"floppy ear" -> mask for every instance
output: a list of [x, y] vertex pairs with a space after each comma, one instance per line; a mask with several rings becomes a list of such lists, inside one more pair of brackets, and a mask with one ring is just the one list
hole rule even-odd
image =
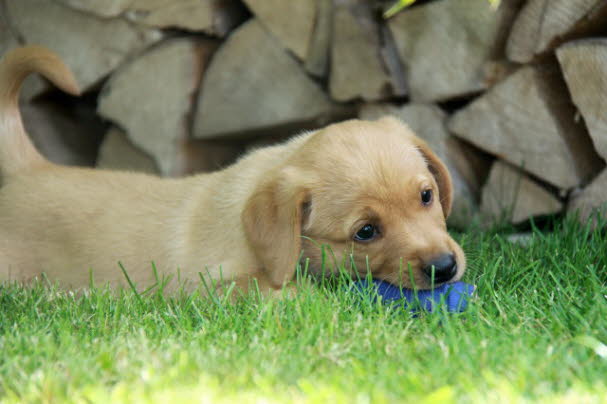
[[411, 141], [420, 151], [426, 160], [429, 169], [435, 178], [439, 188], [439, 197], [445, 219], [450, 215], [451, 211], [453, 195], [453, 188], [451, 176], [447, 168], [437, 155], [433, 152], [425, 141], [415, 135], [411, 129], [402, 120], [390, 115], [386, 115], [377, 121], [390, 126], [402, 132], [404, 127], [407, 136]]
[[304, 208], [308, 193], [301, 185], [296, 185], [286, 176], [277, 175], [270, 179], [263, 181], [246, 203], [241, 217], [244, 227], [246, 236], [256, 255], [273, 286], [280, 287], [292, 279], [295, 273], [297, 261], [301, 252], [301, 232]]
[[446, 166], [434, 152], [430, 148], [425, 141], [413, 135], [413, 141], [425, 158], [427, 162], [429, 170], [434, 176], [439, 188], [439, 197], [445, 218], [446, 218], [450, 215], [451, 211], [453, 195], [453, 188], [451, 176]]

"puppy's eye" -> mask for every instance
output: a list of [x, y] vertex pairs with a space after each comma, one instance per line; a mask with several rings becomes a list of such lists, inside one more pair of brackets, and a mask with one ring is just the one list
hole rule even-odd
[[433, 194], [431, 189], [428, 189], [421, 192], [421, 201], [423, 205], [427, 206], [431, 203], [433, 198]]
[[378, 232], [377, 227], [371, 224], [365, 224], [354, 236], [354, 240], [359, 241], [369, 241], [373, 239], [377, 236]]

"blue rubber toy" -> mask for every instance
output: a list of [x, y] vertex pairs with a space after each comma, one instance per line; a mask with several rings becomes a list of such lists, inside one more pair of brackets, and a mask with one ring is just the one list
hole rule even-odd
[[[441, 285], [431, 290], [419, 290], [416, 292], [410, 289], [405, 289], [377, 279], [373, 279], [372, 282], [377, 294], [382, 297], [382, 301], [386, 304], [393, 304], [402, 302], [405, 308], [414, 311], [419, 311], [420, 308], [431, 312], [443, 302], [449, 312], [463, 312], [467, 307], [469, 301], [473, 295], [475, 290], [475, 286], [462, 282], [458, 282]], [[367, 280], [361, 280], [355, 283], [356, 287], [361, 291], [374, 290], [369, 287]]]

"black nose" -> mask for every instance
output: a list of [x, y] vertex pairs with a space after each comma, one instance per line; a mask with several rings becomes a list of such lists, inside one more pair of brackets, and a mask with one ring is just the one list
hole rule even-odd
[[453, 254], [444, 254], [436, 258], [425, 263], [425, 266], [423, 268], [424, 273], [431, 279], [434, 271], [434, 282], [439, 283], [446, 282], [452, 279], [455, 275], [457, 271], [457, 264], [455, 258]]

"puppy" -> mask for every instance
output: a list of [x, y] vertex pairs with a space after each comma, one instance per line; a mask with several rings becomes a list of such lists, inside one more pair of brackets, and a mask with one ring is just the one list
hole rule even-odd
[[[83, 288], [93, 284], [117, 287], [128, 285], [118, 263], [122, 263], [131, 281], [142, 289], [156, 283], [152, 262], [160, 275], [179, 274], [182, 283], [199, 284], [199, 273], [213, 280], [231, 281], [245, 290], [254, 278], [261, 292], [277, 290], [293, 279], [298, 260], [306, 257], [311, 272], [336, 272], [344, 256], [347, 270], [364, 276], [369, 269], [374, 277], [407, 287], [430, 288], [432, 281], [436, 284], [459, 280], [465, 269], [465, 257], [460, 247], [447, 233], [445, 220], [451, 209], [452, 183], [446, 167], [428, 147], [397, 119], [386, 118], [373, 122], [350, 120], [293, 138], [284, 144], [255, 150], [221, 172], [168, 180], [137, 173], [63, 167], [50, 163], [35, 150], [24, 130], [17, 104], [20, 85], [29, 73], [39, 72], [67, 93], [79, 94], [72, 74], [54, 54], [43, 48], [31, 46], [10, 52], [0, 66], [0, 280], [28, 281], [42, 274], [66, 288]], [[323, 259], [320, 245], [327, 245], [336, 261]]]

